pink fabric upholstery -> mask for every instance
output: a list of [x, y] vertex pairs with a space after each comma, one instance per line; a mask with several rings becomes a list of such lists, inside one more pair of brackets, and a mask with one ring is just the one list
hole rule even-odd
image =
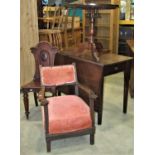
[[41, 67], [40, 71], [41, 73], [41, 81], [44, 86], [48, 86], [61, 85], [67, 83], [72, 83], [76, 81], [75, 74], [75, 70], [74, 65], [62, 65], [62, 66], [46, 67]]
[[[67, 95], [65, 96], [59, 96], [48, 98], [49, 104], [48, 103], [49, 115], [49, 133], [55, 134], [58, 133], [62, 133], [71, 132], [83, 129], [89, 128], [93, 125], [92, 124], [90, 113], [90, 110], [88, 106], [82, 99], [77, 96], [73, 95]], [[44, 119], [44, 112], [43, 114], [43, 121]]]

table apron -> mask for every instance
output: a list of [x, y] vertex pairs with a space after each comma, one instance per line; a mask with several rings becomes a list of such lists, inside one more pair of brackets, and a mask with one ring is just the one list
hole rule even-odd
[[104, 68], [104, 76], [106, 76], [111, 75], [116, 73], [125, 71], [125, 70], [127, 63], [128, 62], [123, 62], [121, 63], [109, 65], [105, 65]]

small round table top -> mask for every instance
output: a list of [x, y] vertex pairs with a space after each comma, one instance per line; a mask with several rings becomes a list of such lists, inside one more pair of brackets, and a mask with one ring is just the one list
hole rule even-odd
[[120, 5], [112, 4], [104, 4], [90, 3], [85, 3], [81, 4], [70, 4], [66, 5], [66, 7], [77, 8], [79, 8], [87, 10], [94, 10], [101, 9], [99, 10], [105, 9], [105, 10], [118, 8], [119, 6]]

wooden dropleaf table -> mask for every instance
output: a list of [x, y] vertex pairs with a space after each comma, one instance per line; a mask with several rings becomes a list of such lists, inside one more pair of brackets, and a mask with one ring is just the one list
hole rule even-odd
[[[124, 72], [124, 82], [123, 103], [123, 113], [127, 113], [128, 93], [130, 75], [130, 71], [131, 67], [132, 59], [131, 57], [114, 54], [105, 54], [99, 55], [99, 60], [97, 63], [92, 56], [93, 55], [88, 55], [87, 53], [81, 54], [71, 51], [66, 51], [62, 53], [57, 53], [55, 60], [55, 65], [60, 65], [67, 64], [76, 63], [78, 80], [83, 85], [88, 87], [94, 91], [98, 97], [95, 101], [95, 111], [97, 112], [98, 116], [98, 124], [102, 124], [103, 107], [104, 103], [104, 77], [110, 75], [120, 72]], [[81, 93], [80, 95], [85, 99], [88, 99], [85, 95]]]

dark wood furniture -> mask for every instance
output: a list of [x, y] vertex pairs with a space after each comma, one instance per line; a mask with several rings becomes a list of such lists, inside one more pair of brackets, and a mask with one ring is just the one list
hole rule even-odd
[[[33, 92], [34, 93], [34, 97], [36, 106], [38, 106], [37, 98], [37, 94], [39, 91], [41, 87], [40, 80], [40, 78], [39, 65], [48, 66], [53, 66], [54, 64], [55, 54], [59, 51], [54, 47], [53, 47], [47, 42], [41, 42], [37, 44], [36, 47], [31, 48], [31, 51], [34, 57], [35, 61], [35, 73], [33, 78], [32, 81], [26, 84], [21, 87], [21, 91], [23, 94], [23, 102], [24, 102], [26, 118], [28, 119], [29, 117], [29, 99], [28, 94], [29, 92]], [[51, 91], [47, 89], [46, 91]]]
[[56, 57], [55, 58], [55, 65], [69, 64], [75, 61], [77, 68], [78, 79], [80, 83], [87, 86], [94, 91], [97, 96], [97, 98], [95, 101], [95, 110], [98, 114], [98, 124], [101, 124], [102, 122], [103, 107], [104, 101], [104, 76], [106, 76], [114, 74], [120, 72], [124, 72], [124, 87], [123, 106], [123, 113], [127, 113], [127, 107], [128, 93], [130, 74], [130, 70], [132, 58], [130, 57], [113, 54], [104, 54], [99, 56], [99, 62], [94, 61], [94, 60], [90, 53], [90, 55], [80, 55], [73, 52], [67, 52], [63, 53], [57, 53]]
[[[134, 60], [133, 60], [131, 68], [130, 81], [129, 88], [131, 97], [133, 98], [134, 96]], [[134, 40], [132, 39], [130, 40], [128, 40], [126, 41], [128, 46], [128, 52], [130, 56], [134, 58]]]
[[[39, 100], [41, 101], [41, 105], [44, 107], [42, 112], [44, 128], [45, 130], [45, 135], [47, 148], [47, 152], [51, 152], [51, 147], [50, 145], [52, 140], [77, 136], [86, 135], [86, 134], [90, 135], [90, 144], [93, 145], [94, 143], [95, 126], [94, 109], [94, 100], [97, 96], [89, 89], [83, 89], [89, 98], [89, 102], [85, 103], [79, 96], [78, 84], [75, 64], [72, 64], [68, 65], [49, 67], [40, 67], [41, 77], [42, 88], [39, 94]], [[66, 86], [70, 86], [73, 85], [74, 87], [74, 95], [54, 96], [47, 99], [43, 96], [45, 96], [45, 89], [46, 87], [51, 88], [52, 91], [53, 89], [53, 94], [57, 94], [57, 87]], [[55, 81], [54, 79], [55, 76]]]
[[[118, 53], [118, 39], [119, 21], [119, 8], [111, 9], [106, 10], [102, 8], [103, 9], [97, 9], [95, 12], [96, 16], [94, 22], [95, 29], [94, 36], [95, 43], [100, 43], [104, 48], [105, 49], [109, 49], [107, 50], [111, 53]], [[86, 10], [85, 13], [84, 20], [85, 34], [85, 38], [89, 37], [90, 22], [89, 21], [89, 10]], [[117, 0], [97, 0], [93, 1], [90, 1], [100, 4], [106, 4], [104, 3], [113, 4], [118, 4], [119, 6], [119, 1]], [[90, 0], [84, 0], [87, 4], [87, 1], [89, 4]]]
[[96, 61], [99, 61], [99, 56], [98, 52], [96, 48], [94, 37], [95, 31], [94, 22], [97, 10], [111, 10], [119, 7], [117, 6], [119, 5], [113, 4], [101, 4], [90, 2], [89, 3], [75, 4], [68, 4], [66, 5], [67, 9], [68, 7], [76, 9], [77, 8], [84, 9], [82, 10], [87, 10], [89, 11], [90, 23], [90, 29], [89, 42], [91, 49], [92, 58]]
[[126, 24], [120, 24], [119, 31], [119, 47], [118, 51], [119, 51], [118, 53], [122, 55], [126, 55], [126, 56], [130, 55], [130, 53], [128, 49], [127, 39], [128, 40], [134, 40], [134, 24], [128, 24], [130, 25]]

